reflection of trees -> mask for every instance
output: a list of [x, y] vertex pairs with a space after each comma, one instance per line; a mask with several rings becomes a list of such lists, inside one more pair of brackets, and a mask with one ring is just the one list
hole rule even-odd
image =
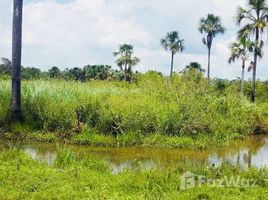
[[243, 156], [243, 160], [245, 164], [247, 164], [248, 169], [249, 168], [252, 167], [252, 153], [248, 148], [247, 154], [246, 152]]
[[248, 141], [250, 141], [247, 145], [247, 153], [243, 155], [243, 159], [245, 163], [246, 163], [248, 168], [252, 167], [252, 157], [256, 156], [260, 150], [265, 144], [266, 143], [265, 138], [264, 136], [254, 136]]
[[[108, 161], [112, 162], [117, 165], [127, 162], [135, 167], [141, 164], [147, 167], [152, 162], [162, 167], [181, 167], [206, 166], [212, 164], [211, 162], [215, 162], [216, 165], [223, 161], [224, 162], [230, 162], [235, 165], [245, 167], [253, 167], [252, 159], [258, 154], [260, 150], [265, 144], [265, 137], [261, 136], [257, 136], [234, 142], [228, 147], [216, 150], [214, 149], [203, 151], [184, 149], [171, 149], [137, 148], [130, 147], [126, 148], [109, 148], [70, 146], [79, 156], [83, 157], [89, 155], [95, 155]], [[49, 161], [53, 159], [57, 153], [58, 147], [54, 144], [41, 144], [31, 143], [22, 147], [22, 148], [26, 148], [33, 153], [37, 155], [38, 158], [43, 158]]]
[[252, 167], [252, 156], [256, 156], [260, 150], [262, 146], [263, 147], [264, 146], [266, 142], [264, 137], [262, 136], [254, 136], [252, 140], [251, 139], [251, 144], [248, 149], [247, 161], [247, 165], [249, 168]]
[[240, 151], [238, 151], [237, 160], [237, 166], [239, 166], [240, 162]]
[[[238, 140], [233, 142], [226, 148], [220, 149], [222, 150], [217, 151], [217, 155], [219, 159], [220, 159], [224, 162], [229, 162], [230, 159], [234, 159], [234, 164], [238, 165], [237, 166], [245, 164], [248, 166], [246, 167], [252, 167], [252, 157], [256, 156], [260, 150], [265, 144], [265, 137], [260, 135], [258, 136], [253, 136], [249, 137], [244, 140]], [[241, 157], [242, 155], [242, 159], [241, 161]]]
[[248, 167], [249, 169], [252, 165], [252, 154], [250, 150], [248, 152]]

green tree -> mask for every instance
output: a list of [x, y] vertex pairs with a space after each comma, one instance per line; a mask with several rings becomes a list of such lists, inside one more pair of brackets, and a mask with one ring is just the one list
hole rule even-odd
[[83, 69], [76, 67], [75, 68], [69, 69], [68, 72], [69, 77], [73, 80], [78, 81], [83, 81], [81, 82], [85, 81], [85, 71]]
[[220, 17], [212, 14], [208, 14], [206, 18], [202, 18], [200, 21], [199, 27], [199, 31], [203, 34], [205, 34], [203, 41], [204, 45], [206, 45], [208, 50], [208, 66], [207, 71], [208, 85], [210, 81], [210, 77], [211, 57], [211, 51], [213, 40], [218, 34], [223, 34], [225, 31], [225, 29], [222, 24]]
[[40, 79], [41, 75], [41, 70], [36, 68], [30, 67], [22, 67], [21, 70], [21, 75], [22, 79], [30, 80], [39, 79]]
[[0, 70], [0, 74], [9, 75], [11, 75], [12, 66], [12, 62], [7, 58], [1, 58]]
[[244, 77], [246, 61], [249, 60], [250, 57], [254, 49], [254, 42], [250, 41], [248, 38], [244, 37], [240, 37], [237, 42], [232, 43], [230, 47], [231, 53], [231, 55], [228, 61], [230, 65], [233, 61], [234, 62], [239, 59], [241, 59], [242, 63], [242, 67], [241, 84], [241, 94], [244, 94]]
[[184, 40], [182, 39], [180, 39], [179, 34], [177, 31], [173, 31], [168, 33], [167, 33], [166, 37], [160, 41], [161, 44], [164, 49], [168, 51], [171, 51], [171, 63], [170, 76], [172, 76], [173, 72], [174, 59], [174, 55], [179, 52], [182, 52], [185, 48], [184, 44]]
[[258, 58], [261, 58], [262, 52], [262, 48], [264, 43], [261, 37], [265, 30], [267, 30], [268, 24], [268, 7], [266, 3], [266, 0], [248, 0], [248, 8], [244, 8], [240, 7], [238, 8], [237, 21], [238, 25], [241, 25], [242, 22], [246, 22], [245, 23], [239, 32], [240, 37], [241, 36], [253, 36], [255, 41], [254, 50], [254, 55], [253, 78], [252, 83], [253, 81], [251, 98], [252, 102], [255, 102], [256, 92], [256, 74], [257, 64]]
[[59, 68], [55, 66], [54, 65], [51, 69], [50, 68], [48, 72], [50, 77], [53, 78], [59, 78], [61, 76], [61, 72]]
[[12, 107], [12, 120], [15, 121], [21, 121], [23, 117], [22, 118], [21, 101], [21, 59], [22, 37], [22, 20], [23, 4], [23, 0], [14, 0], [13, 3], [13, 20], [12, 41], [12, 99], [11, 103]]
[[119, 51], [113, 53], [116, 58], [117, 56], [117, 60], [114, 62], [119, 66], [120, 70], [124, 73], [124, 80], [130, 82], [131, 80], [133, 71], [132, 70], [133, 66], [137, 65], [140, 61], [140, 59], [136, 57], [133, 57], [134, 49], [133, 45], [127, 44], [120, 45], [119, 50]]
[[184, 71], [191, 70], [196, 70], [203, 73], [204, 72], [206, 71], [202, 68], [200, 63], [196, 62], [191, 62], [190, 64], [185, 67]]
[[105, 65], [88, 65], [84, 67], [86, 81], [87, 80], [93, 79], [98, 80], [106, 80], [110, 78], [112, 78], [113, 70], [112, 72], [111, 66]]

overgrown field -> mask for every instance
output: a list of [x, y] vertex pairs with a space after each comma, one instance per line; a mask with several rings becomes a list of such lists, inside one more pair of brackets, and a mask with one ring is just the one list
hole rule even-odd
[[[201, 74], [191, 70], [185, 74], [176, 75], [170, 80], [153, 72], [138, 76], [136, 83], [130, 84], [121, 82], [95, 81], [84, 83], [65, 81], [40, 81], [26, 81], [22, 82], [23, 110], [25, 118], [23, 125], [10, 125], [10, 81], [4, 80], [0, 81], [0, 124], [2, 132], [30, 134], [40, 138], [52, 138], [56, 136], [62, 139], [71, 139], [77, 143], [86, 144], [104, 144], [108, 145], [121, 144], [142, 144], [153, 138], [169, 136], [170, 143], [176, 147], [177, 140], [183, 143], [190, 143], [197, 138], [208, 138], [219, 143], [223, 143], [232, 139], [254, 133], [266, 131], [268, 126], [268, 111], [267, 84], [258, 82], [258, 104], [253, 104], [244, 96], [239, 93], [239, 82], [214, 80], [210, 88], [206, 88], [206, 81]], [[250, 82], [246, 84], [246, 91], [249, 91]], [[49, 132], [48, 136], [42, 135]]]
[[[245, 199], [267, 199], [268, 173], [268, 169], [256, 169], [252, 168], [247, 171], [242, 171], [238, 168], [225, 165], [218, 167], [196, 168], [191, 168], [178, 165], [177, 167], [166, 169], [141, 170], [131, 171], [124, 171], [118, 174], [112, 174], [105, 161], [100, 160], [95, 157], [89, 157], [81, 158], [68, 149], [61, 148], [53, 165], [49, 165], [40, 161], [33, 160], [28, 156], [19, 150], [5, 150], [0, 152], [0, 199], [86, 199], [107, 199], [111, 200], [126, 199], [135, 199], [139, 200], [144, 199], [150, 200], [161, 199], [175, 200], [182, 199], [206, 200], [211, 199], [222, 199], [226, 200]], [[228, 183], [223, 181], [222, 186], [210, 184], [204, 184], [191, 189], [183, 190], [181, 175], [189, 171], [197, 175], [202, 175], [205, 182], [210, 179], [217, 180], [225, 180], [226, 177], [241, 181], [237, 181], [228, 187]], [[251, 180], [249, 185], [245, 184], [242, 180]], [[256, 180], [255, 186], [251, 187], [254, 180]]]

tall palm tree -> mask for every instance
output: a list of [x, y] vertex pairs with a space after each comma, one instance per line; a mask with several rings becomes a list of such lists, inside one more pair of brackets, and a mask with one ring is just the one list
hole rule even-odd
[[238, 59], [241, 59], [242, 63], [242, 68], [241, 85], [241, 94], [244, 94], [244, 81], [245, 65], [247, 60], [248, 60], [252, 53], [254, 49], [254, 42], [245, 37], [240, 37], [237, 42], [232, 43], [230, 47], [231, 53], [231, 55], [228, 61], [230, 64]]
[[173, 72], [174, 55], [179, 52], [182, 52], [185, 48], [184, 44], [184, 40], [182, 38], [181, 40], [177, 31], [173, 31], [168, 33], [164, 39], [161, 39], [161, 44], [165, 50], [170, 51], [171, 51], [171, 65], [170, 76], [172, 76]]
[[118, 65], [120, 69], [124, 74], [124, 80], [129, 82], [131, 81], [132, 71], [132, 67], [136, 65], [140, 62], [140, 59], [136, 57], [133, 57], [134, 49], [133, 45], [127, 44], [120, 45], [119, 50], [119, 51], [113, 53], [115, 57], [117, 57], [119, 58], [115, 61], [117, 65]]
[[264, 43], [261, 36], [268, 27], [268, 6], [266, 2], [266, 0], [248, 0], [248, 7], [249, 8], [245, 9], [241, 7], [238, 8], [237, 21], [238, 25], [241, 25], [242, 22], [246, 22], [239, 32], [240, 37], [241, 36], [253, 36], [255, 41], [254, 54], [253, 80], [251, 81], [253, 82], [252, 89], [252, 94], [251, 98], [252, 102], [255, 102], [256, 90], [256, 76], [257, 62], [259, 57], [260, 59], [262, 52], [262, 48]]
[[211, 49], [213, 41], [214, 38], [219, 34], [223, 34], [225, 31], [225, 29], [222, 24], [220, 17], [212, 14], [208, 14], [206, 18], [202, 18], [200, 21], [199, 27], [199, 31], [203, 34], [205, 34], [203, 41], [204, 45], [206, 45], [208, 49], [208, 65], [207, 72], [208, 84], [210, 81], [210, 70], [211, 60], [210, 62], [211, 56]]
[[22, 20], [23, 4], [23, 0], [14, 0], [13, 3], [13, 20], [12, 41], [12, 120], [15, 121], [20, 121], [22, 120], [21, 99], [21, 59], [22, 27]]

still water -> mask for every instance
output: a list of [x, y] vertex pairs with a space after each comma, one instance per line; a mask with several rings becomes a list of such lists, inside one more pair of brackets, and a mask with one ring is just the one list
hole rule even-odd
[[[243, 168], [254, 167], [258, 168], [268, 166], [268, 136], [253, 136], [246, 139], [232, 142], [228, 147], [206, 150], [202, 151], [198, 150], [176, 149], [166, 149], [143, 147], [110, 148], [104, 147], [98, 147], [80, 146], [70, 145], [70, 148], [76, 153], [83, 156], [92, 155], [99, 157], [107, 161], [112, 172], [115, 173], [120, 173], [122, 170], [127, 169], [133, 170], [142, 168], [143, 169], [150, 169], [158, 166], [165, 167], [174, 166], [180, 164], [194, 166], [220, 165], [223, 163], [228, 163]], [[55, 159], [57, 154], [58, 144], [29, 143], [21, 144], [21, 148], [34, 159], [38, 159], [52, 164]]]

